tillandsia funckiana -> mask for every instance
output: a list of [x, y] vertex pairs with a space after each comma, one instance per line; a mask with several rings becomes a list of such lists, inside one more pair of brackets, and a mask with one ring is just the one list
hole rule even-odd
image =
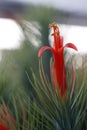
[[86, 73], [85, 73], [83, 65], [82, 68], [78, 69], [76, 69], [75, 65], [72, 65], [72, 61], [69, 65], [73, 67], [67, 69], [67, 65], [66, 67], [64, 61], [64, 50], [66, 47], [71, 48], [77, 51], [78, 50], [77, 48], [74, 44], [70, 43], [63, 45], [63, 38], [60, 34], [59, 29], [56, 23], [53, 23], [49, 25], [53, 30], [53, 31], [52, 35], [54, 39], [53, 43], [53, 47], [45, 46], [40, 49], [38, 53], [38, 57], [42, 57], [42, 53], [46, 50], [50, 50], [51, 51], [53, 55], [51, 59], [50, 60], [50, 73], [51, 81], [49, 80], [45, 71], [44, 70], [42, 59], [40, 58], [40, 68], [39, 66], [40, 78], [38, 82], [38, 80], [33, 73], [35, 84], [33, 85], [39, 98], [41, 103], [39, 105], [44, 116], [47, 118], [48, 122], [47, 128], [50, 130], [80, 130], [84, 129], [86, 130], [87, 128], [86, 121], [87, 123], [87, 96], [86, 92], [87, 92]]
[[[4, 101], [1, 103], [0, 110], [0, 130], [87, 130], [87, 81], [86, 83], [87, 77], [87, 72], [83, 64], [81, 68], [77, 69], [76, 69], [75, 65], [72, 65], [73, 57], [72, 60], [68, 63], [68, 67], [65, 63], [65, 57], [64, 53], [66, 47], [71, 48], [77, 51], [77, 47], [74, 44], [70, 43], [63, 45], [63, 38], [60, 34], [59, 29], [56, 23], [53, 23], [49, 25], [53, 30], [52, 36], [54, 41], [53, 42], [53, 47], [45, 46], [40, 49], [38, 53], [39, 61], [39, 75], [37, 78], [33, 71], [32, 73], [33, 79], [34, 80], [31, 80], [28, 73], [26, 71], [27, 77], [33, 88], [35, 93], [31, 92], [32, 97], [28, 95], [27, 94], [24, 90], [16, 91], [16, 94], [14, 95], [11, 94], [12, 98], [10, 96], [11, 100], [11, 106], [10, 108], [8, 103], [7, 107]], [[50, 76], [49, 78], [45, 71], [43, 63], [44, 61], [42, 57], [41, 59], [42, 53], [46, 50], [50, 50], [52, 53], [52, 57], [50, 58], [50, 62], [49, 66], [50, 70]]]

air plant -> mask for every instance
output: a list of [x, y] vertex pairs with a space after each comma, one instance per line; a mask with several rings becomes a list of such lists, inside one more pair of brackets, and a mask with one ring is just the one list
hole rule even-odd
[[[12, 103], [10, 105], [2, 101], [0, 108], [0, 130], [87, 130], [87, 81], [86, 83], [87, 78], [86, 76], [87, 72], [84, 66], [84, 64], [81, 69], [76, 69], [75, 65], [72, 65], [73, 57], [71, 62], [67, 63], [68, 67], [65, 63], [65, 59], [64, 50], [65, 47], [71, 48], [77, 51], [77, 47], [73, 44], [72, 43], [68, 43], [65, 45], [63, 45], [63, 38], [64, 37], [60, 36], [59, 28], [58, 28], [56, 23], [54, 23], [49, 26], [53, 29], [52, 37], [53, 36], [54, 38], [53, 47], [46, 46], [41, 48], [38, 53], [39, 61], [39, 77], [36, 77], [35, 73], [33, 72], [32, 71], [33, 80], [31, 80], [28, 73], [26, 72], [28, 78], [36, 95], [32, 92], [32, 98], [28, 96], [24, 90], [16, 91], [16, 94], [11, 94], [10, 101], [8, 101]], [[49, 64], [50, 72], [50, 79], [44, 70], [43, 59], [44, 58], [40, 58], [45, 50], [49, 50], [51, 51], [53, 55], [50, 60], [50, 66]]]
[[43, 114], [48, 121], [49, 122], [47, 127], [48, 127], [49, 130], [78, 130], [87, 129], [86, 123], [87, 113], [87, 93], [86, 95], [87, 90], [86, 85], [87, 87], [86, 78], [86, 74], [83, 67], [79, 69], [76, 69], [75, 65], [72, 65], [72, 61], [69, 65], [73, 67], [70, 68], [67, 68], [64, 61], [64, 48], [69, 47], [67, 48], [71, 48], [77, 51], [77, 47], [74, 44], [70, 43], [63, 45], [63, 38], [64, 37], [60, 36], [59, 28], [58, 28], [56, 23], [54, 23], [49, 26], [54, 29], [53, 30], [52, 36], [54, 37], [53, 47], [45, 46], [40, 49], [38, 53], [38, 57], [41, 57], [43, 52], [46, 50], [50, 50], [52, 52], [53, 56], [50, 60], [50, 73], [51, 81], [49, 80], [47, 75], [44, 69], [42, 58], [40, 58], [40, 62], [39, 71], [40, 77], [38, 80], [33, 72], [33, 74], [34, 82], [32, 83], [35, 90], [37, 94], [40, 101], [40, 103], [37, 102], [38, 105]]

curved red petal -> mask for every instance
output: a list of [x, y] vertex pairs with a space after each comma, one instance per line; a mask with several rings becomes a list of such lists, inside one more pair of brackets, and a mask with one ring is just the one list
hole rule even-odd
[[72, 43], [68, 43], [63, 47], [68, 47], [73, 49], [77, 51], [78, 51], [77, 47], [73, 44]]
[[45, 46], [41, 48], [40, 49], [38, 53], [38, 57], [40, 57], [44, 51], [49, 50], [53, 52], [53, 48], [52, 48], [48, 46]]

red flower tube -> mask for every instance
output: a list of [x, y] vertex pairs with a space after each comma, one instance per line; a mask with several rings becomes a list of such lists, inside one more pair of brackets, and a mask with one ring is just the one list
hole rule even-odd
[[57, 23], [53, 23], [49, 26], [52, 28], [53, 28], [53, 32], [52, 37], [53, 35], [54, 39], [53, 47], [45, 46], [40, 49], [38, 53], [38, 57], [40, 57], [45, 50], [50, 50], [52, 52], [54, 60], [54, 71], [56, 72], [56, 76], [58, 84], [58, 85], [60, 92], [61, 96], [63, 96], [65, 92], [67, 87], [66, 86], [66, 72], [64, 64], [64, 49], [65, 47], [74, 48], [72, 49], [77, 50], [76, 46], [75, 45], [71, 43], [67, 43], [67, 44], [63, 46], [63, 37], [61, 36], [60, 35], [59, 29], [56, 24]]

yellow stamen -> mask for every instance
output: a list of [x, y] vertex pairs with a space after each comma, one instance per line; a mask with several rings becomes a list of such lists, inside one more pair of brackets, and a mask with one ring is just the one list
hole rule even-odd
[[56, 35], [60, 35], [59, 30], [59, 29], [56, 23], [55, 22], [51, 24], [50, 23], [49, 27], [53, 28], [54, 32], [55, 33], [50, 34], [53, 36]]
[[58, 36], [60, 36], [59, 28], [58, 27], [56, 23], [55, 22], [49, 25], [52, 29], [53, 27], [53, 33], [50, 35], [54, 37], [54, 42], [53, 43], [54, 45], [52, 46], [56, 49], [54, 50], [58, 50], [58, 46], [59, 40]]

